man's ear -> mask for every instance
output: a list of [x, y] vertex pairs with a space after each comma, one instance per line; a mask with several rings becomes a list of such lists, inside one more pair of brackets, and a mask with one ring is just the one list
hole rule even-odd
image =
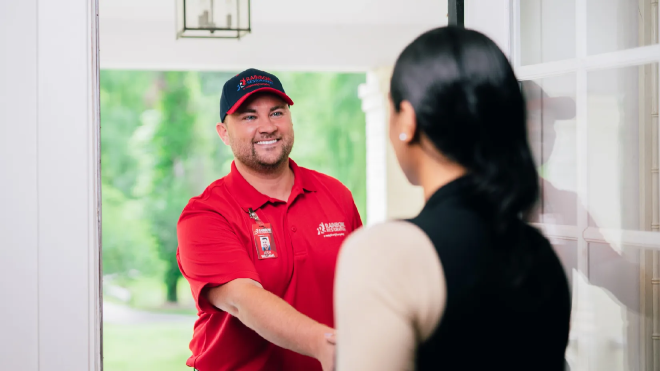
[[227, 124], [222, 122], [218, 122], [216, 125], [216, 130], [219, 136], [225, 145], [230, 145], [229, 140], [228, 132], [227, 128]]

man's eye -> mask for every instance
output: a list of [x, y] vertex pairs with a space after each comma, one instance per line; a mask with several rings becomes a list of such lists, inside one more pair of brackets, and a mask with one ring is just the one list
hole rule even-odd
[[275, 116], [282, 116], [283, 114], [283, 112], [279, 111], [275, 112], [272, 114]]
[[247, 115], [249, 116], [245, 116], [244, 115], [243, 120], [250, 121], [255, 120], [256, 118], [256, 116], [252, 115]]

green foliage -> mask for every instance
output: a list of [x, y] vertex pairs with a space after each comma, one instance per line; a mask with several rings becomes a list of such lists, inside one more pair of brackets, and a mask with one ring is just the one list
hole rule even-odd
[[158, 274], [163, 268], [157, 253], [156, 242], [151, 234], [149, 221], [144, 213], [142, 200], [132, 198], [131, 191], [135, 184], [138, 176], [138, 165], [131, 153], [128, 139], [140, 125], [140, 116], [144, 110], [155, 103], [153, 84], [154, 73], [148, 72], [114, 71], [104, 71], [101, 75], [101, 132], [102, 192], [102, 241], [103, 257], [102, 261], [104, 274], [112, 274], [125, 278], [131, 273], [138, 272], [143, 275]]
[[177, 284], [180, 274], [176, 258], [177, 241], [176, 224], [179, 216], [186, 203], [194, 194], [190, 186], [191, 182], [186, 175], [189, 168], [189, 159], [194, 157], [195, 133], [195, 126], [197, 122], [197, 108], [194, 104], [194, 96], [200, 90], [196, 73], [186, 72], [165, 72], [158, 75], [160, 89], [160, 98], [156, 113], [143, 116], [143, 127], [137, 132], [138, 138], [133, 141], [137, 148], [134, 152], [141, 161], [139, 185], [136, 189], [136, 196], [145, 200], [152, 233], [157, 241], [161, 260], [165, 263], [164, 279], [167, 289], [167, 302], [177, 302]]
[[154, 83], [155, 73], [140, 71], [104, 71], [100, 74], [101, 90], [100, 95], [101, 107], [101, 150], [102, 176], [103, 184], [109, 184], [120, 190], [126, 195], [130, 195], [138, 174], [137, 164], [131, 155], [128, 140], [139, 125], [141, 113], [155, 105], [158, 91]]
[[362, 219], [366, 222], [366, 155], [365, 116], [361, 108], [361, 102], [357, 95], [358, 85], [365, 82], [365, 74], [311, 73], [276, 73], [294, 103], [291, 108], [296, 138], [291, 156], [298, 164], [337, 178], [351, 190]]
[[143, 208], [140, 200], [130, 200], [118, 189], [108, 184], [103, 184], [102, 200], [103, 210], [102, 226], [103, 270], [104, 274], [113, 274], [126, 276], [133, 271], [148, 275], [158, 273], [161, 269], [161, 263], [157, 256], [156, 242], [150, 232], [150, 225], [147, 218], [143, 214]]

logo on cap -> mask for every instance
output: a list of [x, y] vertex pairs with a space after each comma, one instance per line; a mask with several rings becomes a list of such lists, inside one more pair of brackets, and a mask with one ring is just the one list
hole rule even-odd
[[237, 91], [239, 91], [245, 87], [245, 79], [241, 79], [239, 83]]
[[236, 90], [238, 91], [242, 90], [248, 87], [263, 86], [271, 87], [274, 83], [272, 79], [266, 76], [256, 75], [246, 77], [240, 80]]

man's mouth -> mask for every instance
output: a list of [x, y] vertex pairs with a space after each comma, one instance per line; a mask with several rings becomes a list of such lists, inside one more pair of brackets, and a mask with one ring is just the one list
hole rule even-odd
[[260, 145], [266, 145], [275, 144], [280, 139], [273, 139], [269, 140], [265, 140], [256, 142], [255, 144]]

